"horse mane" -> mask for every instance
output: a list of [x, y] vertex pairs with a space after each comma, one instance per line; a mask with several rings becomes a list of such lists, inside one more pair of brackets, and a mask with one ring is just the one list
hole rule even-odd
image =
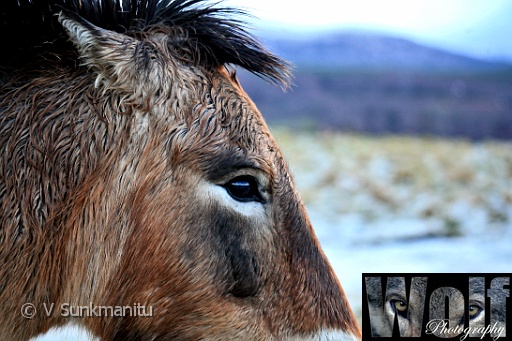
[[[205, 4], [206, 0], [1, 0], [0, 5], [0, 38], [2, 42], [2, 53], [0, 57], [0, 67], [4, 69], [21, 67], [32, 63], [39, 57], [67, 55], [74, 50], [57, 18], [59, 12], [64, 11], [66, 15], [81, 19], [101, 28], [132, 36], [136, 36], [153, 30], [173, 36], [176, 42], [190, 56], [194, 56], [188, 62], [209, 67], [216, 67], [229, 64], [238, 65], [256, 75], [277, 84], [288, 85], [290, 76], [288, 63], [270, 53], [247, 31], [245, 22], [237, 18], [248, 14], [242, 10]], [[168, 47], [176, 52], [176, 46]]]

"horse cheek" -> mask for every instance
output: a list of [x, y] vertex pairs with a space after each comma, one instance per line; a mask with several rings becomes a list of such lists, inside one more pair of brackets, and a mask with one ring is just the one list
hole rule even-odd
[[215, 229], [215, 233], [219, 241], [220, 247], [224, 256], [224, 262], [228, 269], [228, 273], [226, 293], [231, 294], [236, 297], [242, 298], [256, 295], [261, 285], [260, 272], [256, 250], [251, 250], [247, 239], [249, 239], [248, 233], [244, 230], [251, 227], [248, 221], [242, 218], [238, 218], [233, 214], [223, 212], [220, 214], [216, 214], [216, 218], [214, 223]]

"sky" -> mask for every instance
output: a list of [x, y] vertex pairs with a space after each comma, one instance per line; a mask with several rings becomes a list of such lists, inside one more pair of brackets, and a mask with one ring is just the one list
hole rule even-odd
[[308, 1], [288, 0], [225, 0], [223, 4], [241, 7], [258, 18], [250, 23], [257, 29], [256, 35], [289, 35], [300, 37], [327, 31], [356, 30], [375, 31], [389, 35], [411, 39], [416, 42], [489, 60], [504, 60], [512, 62], [512, 0], [312, 0]]

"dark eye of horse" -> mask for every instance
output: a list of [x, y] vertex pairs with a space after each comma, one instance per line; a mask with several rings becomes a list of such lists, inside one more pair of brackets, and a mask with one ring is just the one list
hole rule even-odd
[[262, 203], [266, 203], [262, 196], [259, 190], [258, 181], [252, 176], [248, 176], [244, 175], [242, 176], [238, 176], [232, 179], [223, 186], [227, 191], [230, 196], [234, 199], [240, 202], [250, 202], [254, 201]]

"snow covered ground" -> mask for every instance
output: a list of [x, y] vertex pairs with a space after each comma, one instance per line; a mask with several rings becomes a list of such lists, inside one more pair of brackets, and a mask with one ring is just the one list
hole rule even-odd
[[367, 137], [358, 135], [306, 133], [298, 135], [289, 131], [279, 129], [273, 132], [290, 165], [297, 186], [306, 204], [318, 237], [347, 294], [355, 313], [361, 318], [362, 273], [381, 272], [410, 272], [425, 273], [448, 272], [512, 272], [512, 143], [493, 142], [471, 143], [466, 141], [403, 137]]
[[[312, 220], [324, 250], [340, 280], [357, 317], [361, 322], [362, 284], [362, 273], [392, 273], [409, 272], [418, 273], [459, 272], [464, 273], [485, 272], [489, 273], [512, 272], [512, 233], [510, 227], [507, 232], [455, 237], [409, 238], [399, 238], [393, 239], [392, 229], [423, 233], [424, 225], [417, 222], [404, 220], [386, 223], [377, 223], [372, 226], [377, 230], [374, 239], [368, 232], [361, 236], [357, 233], [357, 229], [364, 230], [364, 226], [356, 224], [352, 219], [333, 221], [326, 221], [312, 212]], [[392, 234], [382, 234], [387, 230]]]

